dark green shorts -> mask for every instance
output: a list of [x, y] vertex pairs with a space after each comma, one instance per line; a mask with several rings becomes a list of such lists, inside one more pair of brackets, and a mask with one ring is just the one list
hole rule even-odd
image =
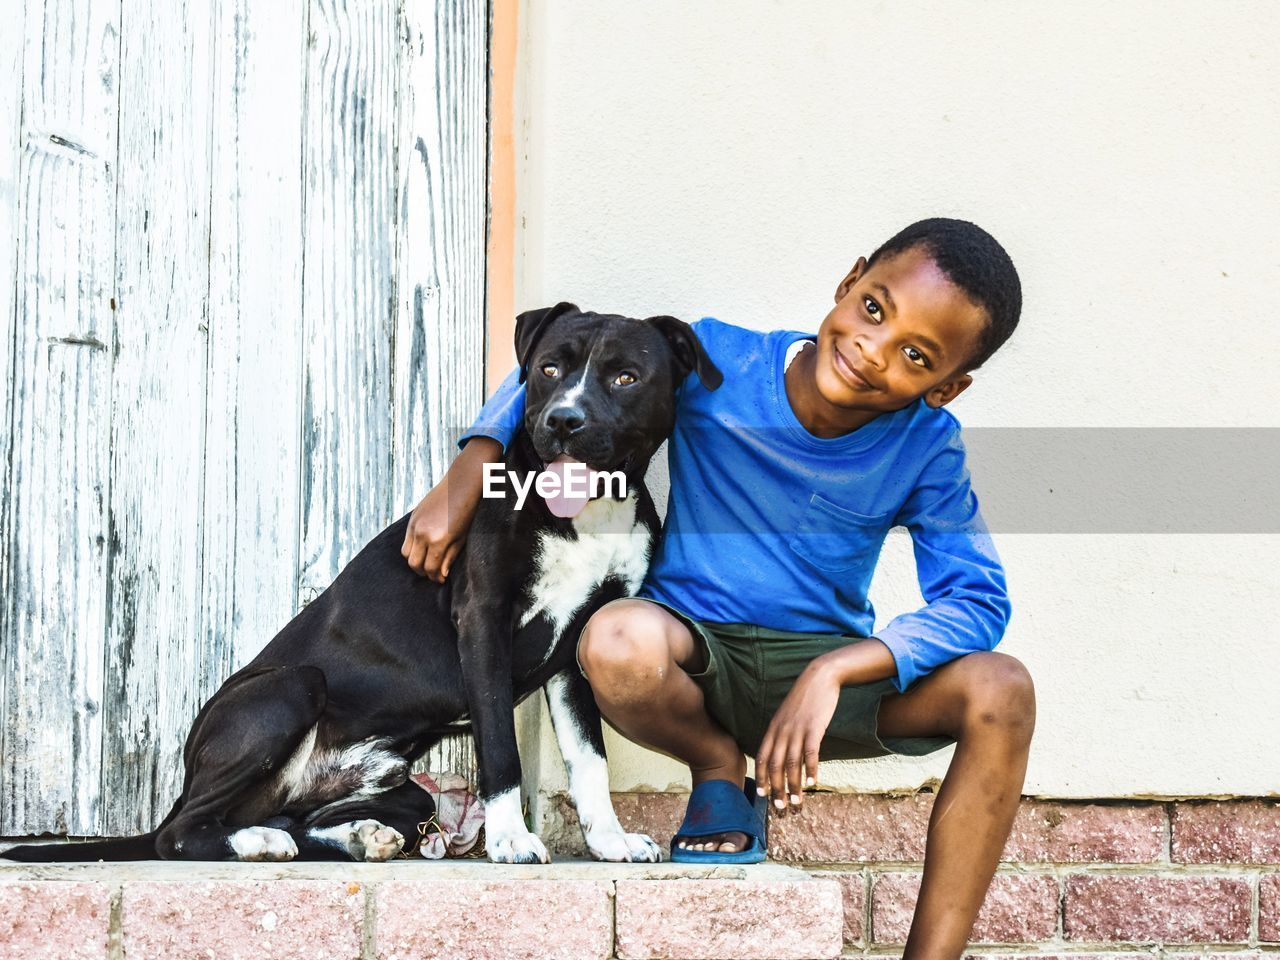
[[[695, 620], [675, 608], [650, 600], [673, 614], [690, 629], [706, 667], [690, 675], [703, 690], [708, 712], [733, 736], [746, 755], [755, 756], [771, 719], [802, 671], [815, 657], [860, 638], [848, 636], [790, 632], [748, 624], [725, 624]], [[862, 759], [895, 754], [920, 756], [956, 743], [952, 737], [879, 737], [877, 729], [877, 713], [882, 696], [897, 692], [890, 678], [876, 682], [844, 688], [820, 750], [821, 760]]]

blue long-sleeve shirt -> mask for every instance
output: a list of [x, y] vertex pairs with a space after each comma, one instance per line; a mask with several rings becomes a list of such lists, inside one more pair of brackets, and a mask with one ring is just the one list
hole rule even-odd
[[[662, 538], [639, 595], [666, 603], [701, 621], [755, 624], [788, 631], [871, 635], [875, 617], [867, 592], [884, 538], [891, 526], [903, 525], [911, 534], [924, 608], [897, 616], [875, 634], [894, 655], [898, 691], [958, 655], [995, 648], [1011, 615], [1004, 572], [972, 492], [958, 422], [951, 414], [918, 401], [901, 410], [881, 415], [850, 434], [828, 439], [814, 437], [798, 421], [787, 398], [783, 376], [789, 346], [812, 335], [790, 331], [757, 332], [706, 318], [693, 325], [710, 357], [725, 375], [722, 387], [710, 392], [691, 374], [678, 391], [675, 429], [668, 446], [670, 491]], [[514, 372], [498, 389], [460, 443], [480, 434], [508, 445], [524, 414], [524, 392]]]

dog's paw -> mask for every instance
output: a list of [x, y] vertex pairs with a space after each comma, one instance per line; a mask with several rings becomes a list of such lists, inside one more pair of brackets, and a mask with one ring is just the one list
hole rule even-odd
[[618, 830], [609, 832], [597, 831], [585, 837], [588, 848], [593, 858], [597, 860], [616, 862], [658, 863], [663, 859], [661, 847], [649, 837], [643, 834], [627, 833]]
[[537, 836], [527, 831], [498, 834], [486, 831], [486, 850], [489, 860], [496, 863], [550, 863], [550, 857], [545, 847]]
[[404, 847], [404, 837], [398, 831], [375, 820], [364, 820], [353, 823], [353, 836], [349, 845], [355, 859], [370, 862], [384, 862], [398, 855]]
[[230, 836], [229, 843], [238, 860], [250, 862], [273, 862], [294, 860], [298, 853], [296, 843], [290, 834], [282, 830], [256, 826], [239, 829]]

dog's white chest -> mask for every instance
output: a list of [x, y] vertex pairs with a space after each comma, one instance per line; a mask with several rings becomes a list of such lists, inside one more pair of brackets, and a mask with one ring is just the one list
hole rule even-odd
[[530, 605], [520, 620], [521, 628], [541, 614], [551, 621], [557, 638], [600, 583], [612, 575], [622, 581], [628, 595], [635, 595], [648, 567], [651, 540], [648, 528], [636, 520], [636, 499], [629, 497], [621, 501], [605, 498], [591, 501], [573, 521], [577, 539], [569, 539], [547, 532], [542, 534], [537, 545], [536, 571], [530, 591]]

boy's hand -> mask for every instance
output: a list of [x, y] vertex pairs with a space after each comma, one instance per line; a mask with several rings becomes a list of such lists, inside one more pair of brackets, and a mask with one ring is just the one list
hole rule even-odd
[[501, 461], [503, 449], [498, 442], [487, 437], [475, 437], [468, 441], [443, 478], [411, 512], [401, 552], [414, 572], [442, 584], [449, 574], [453, 562], [464, 543], [482, 491], [484, 463]]
[[816, 785], [818, 777], [819, 747], [833, 716], [841, 689], [840, 676], [819, 657], [802, 672], [774, 716], [764, 736], [756, 760], [756, 778], [760, 794], [772, 797], [775, 813], [786, 812], [788, 800], [798, 813], [802, 805], [803, 787]]

